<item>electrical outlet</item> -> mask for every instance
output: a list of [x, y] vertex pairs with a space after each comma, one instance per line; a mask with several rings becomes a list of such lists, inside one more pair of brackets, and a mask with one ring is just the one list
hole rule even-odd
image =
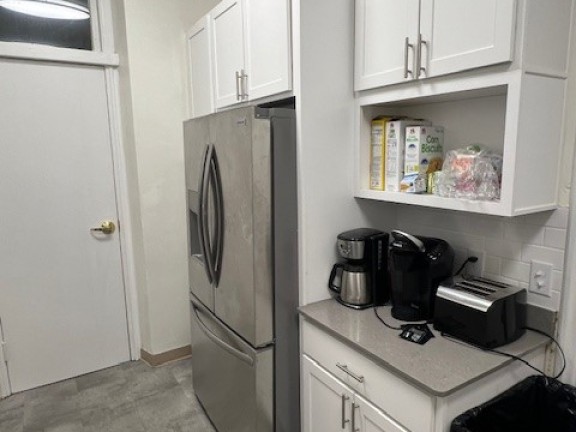
[[552, 270], [553, 268], [552, 264], [535, 261], [531, 261], [530, 279], [529, 290], [530, 292], [549, 297], [551, 296]]
[[465, 271], [463, 273], [468, 276], [472, 276], [481, 277], [484, 272], [485, 252], [476, 250], [468, 249], [467, 252], [467, 257], [474, 256], [478, 258], [478, 261], [474, 263], [471, 262], [467, 264]]

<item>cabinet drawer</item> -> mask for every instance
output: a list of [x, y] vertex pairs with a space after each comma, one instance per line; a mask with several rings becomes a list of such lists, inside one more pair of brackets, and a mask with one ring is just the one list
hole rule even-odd
[[[433, 398], [377, 364], [349, 346], [343, 343], [309, 322], [303, 319], [302, 328], [302, 351], [315, 360], [326, 369], [344, 381], [359, 394], [363, 396], [383, 411], [392, 417], [409, 430], [417, 432], [431, 431], [433, 423], [434, 407]], [[361, 382], [351, 376], [363, 377]], [[345, 365], [350, 373], [341, 370]]]

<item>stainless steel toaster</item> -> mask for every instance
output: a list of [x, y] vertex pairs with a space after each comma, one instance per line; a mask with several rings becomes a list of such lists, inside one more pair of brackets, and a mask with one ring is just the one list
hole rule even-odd
[[524, 333], [526, 324], [526, 290], [524, 289], [484, 278], [476, 277], [467, 279], [457, 276], [440, 283], [436, 295], [434, 313], [434, 329], [456, 338], [484, 348], [494, 348], [511, 342], [519, 338]]

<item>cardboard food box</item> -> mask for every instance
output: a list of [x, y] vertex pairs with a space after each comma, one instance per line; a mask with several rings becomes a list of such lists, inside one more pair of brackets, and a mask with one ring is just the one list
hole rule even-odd
[[392, 119], [386, 123], [386, 142], [385, 165], [385, 190], [389, 192], [397, 192], [401, 191], [400, 184], [404, 176], [405, 154], [405, 131], [408, 126], [431, 125], [431, 122], [425, 120], [405, 119]]
[[440, 126], [409, 126], [406, 128], [405, 151], [405, 160], [404, 175], [408, 176], [417, 174], [426, 178], [428, 174], [440, 170], [443, 162], [444, 128]]
[[370, 189], [375, 190], [383, 191], [385, 187], [385, 139], [386, 125], [390, 118], [388, 117], [375, 117], [371, 123], [371, 135], [370, 158]]

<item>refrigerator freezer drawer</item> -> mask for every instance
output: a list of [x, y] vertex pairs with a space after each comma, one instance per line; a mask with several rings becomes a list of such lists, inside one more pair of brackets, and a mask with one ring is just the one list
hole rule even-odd
[[256, 350], [226, 327], [196, 299], [191, 297], [192, 345], [193, 384], [196, 394], [211, 420], [219, 432], [272, 432], [274, 428], [273, 403], [274, 398], [273, 387], [273, 346]]

